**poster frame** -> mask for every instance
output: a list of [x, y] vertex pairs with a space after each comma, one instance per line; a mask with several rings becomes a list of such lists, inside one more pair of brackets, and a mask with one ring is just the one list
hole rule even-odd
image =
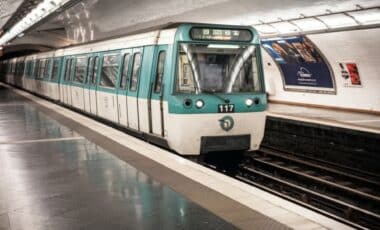
[[323, 61], [326, 65], [330, 74], [332, 82], [332, 88], [320, 87], [297, 86], [291, 85], [286, 85], [284, 73], [280, 65], [275, 59], [267, 50], [268, 49], [264, 48], [263, 43], [261, 45], [262, 47], [267, 53], [271, 58], [279, 70], [281, 76], [283, 88], [284, 91], [299, 92], [304, 93], [327, 94], [332, 95], [336, 95], [337, 93], [335, 74], [331, 65], [326, 57], [316, 44], [306, 35], [298, 35], [294, 36], [288, 36], [272, 38], [266, 38], [261, 41], [272, 40], [277, 40], [293, 38], [299, 38], [304, 37], [309, 40], [309, 41], [313, 46], [321, 57]]

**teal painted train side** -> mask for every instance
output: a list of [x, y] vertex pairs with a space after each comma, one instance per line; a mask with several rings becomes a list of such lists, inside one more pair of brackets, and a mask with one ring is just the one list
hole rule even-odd
[[60, 103], [66, 106], [124, 128], [152, 142], [164, 145], [183, 155], [194, 155], [216, 151], [245, 150], [254, 150], [259, 147], [264, 133], [266, 100], [259, 38], [257, 33], [252, 27], [199, 24], [183, 24], [175, 27], [88, 44], [70, 47], [50, 52], [16, 58], [2, 62], [0, 73], [2, 80]]

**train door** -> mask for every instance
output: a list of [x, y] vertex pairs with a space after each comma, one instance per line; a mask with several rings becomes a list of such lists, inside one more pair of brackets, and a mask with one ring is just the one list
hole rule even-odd
[[75, 58], [72, 57], [70, 62], [71, 66], [70, 67], [69, 78], [67, 82], [68, 96], [68, 103], [71, 107], [72, 106], [74, 105], [73, 94], [73, 85], [72, 83], [74, 76], [73, 77], [75, 70], [75, 65], [76, 63]]
[[88, 61], [87, 56], [80, 56], [75, 58], [75, 65], [71, 88], [72, 89], [73, 107], [77, 108], [83, 111], [85, 111], [85, 106], [84, 93], [85, 87], [84, 83], [85, 77], [87, 74], [87, 67]]
[[95, 57], [88, 57], [87, 60], [87, 72], [86, 77], [84, 81], [83, 94], [84, 107], [84, 111], [87, 113], [91, 113], [91, 105], [90, 90], [91, 84], [90, 86], [91, 81], [91, 77], [93, 73]]
[[61, 90], [63, 98], [63, 103], [65, 104], [69, 104], [69, 96], [70, 98], [69, 91], [69, 83], [70, 79], [71, 65], [72, 60], [71, 58], [67, 58], [65, 61], [65, 69], [61, 86], [62, 86]]
[[139, 117], [139, 108], [138, 104], [139, 88], [139, 84], [142, 60], [142, 53], [143, 49], [141, 48], [136, 48], [138, 49], [133, 49], [132, 56], [131, 72], [128, 90], [127, 95], [128, 104], [127, 105], [128, 123], [130, 128], [137, 130], [140, 130]]
[[167, 49], [167, 45], [161, 45], [157, 47], [155, 54], [152, 74], [151, 79], [150, 90], [148, 98], [149, 122], [149, 129], [150, 133], [157, 135], [164, 136], [164, 115], [163, 111], [164, 111], [163, 105], [164, 83], [164, 76], [165, 64]]
[[131, 58], [132, 54], [131, 50], [126, 50], [122, 52], [122, 56], [120, 72], [120, 76], [119, 80], [117, 93], [118, 109], [118, 123], [123, 126], [127, 127], [129, 126], [128, 121], [128, 111], [127, 106], [128, 102], [127, 97], [128, 87], [128, 83], [130, 78], [131, 72], [131, 62], [132, 64]]
[[85, 86], [84, 95], [86, 103], [87, 103], [86, 108], [86, 112], [87, 112], [94, 115], [98, 115], [97, 108], [96, 89], [97, 91], [97, 80], [99, 65], [99, 56], [94, 56], [89, 58], [88, 68], [87, 75], [87, 81]]
[[54, 100], [58, 100], [62, 101], [61, 92], [61, 85], [59, 77], [60, 75], [61, 67], [60, 69], [62, 59], [60, 58], [54, 58], [53, 61], [52, 67], [51, 78], [50, 79], [54, 86], [53, 85], [53, 90], [52, 95]]
[[118, 110], [117, 112], [118, 107], [116, 89], [116, 83], [118, 79], [119, 72], [120, 58], [120, 53], [116, 52], [106, 53], [102, 55], [100, 76], [98, 81], [97, 96], [98, 116], [99, 116], [113, 122], [118, 123]]

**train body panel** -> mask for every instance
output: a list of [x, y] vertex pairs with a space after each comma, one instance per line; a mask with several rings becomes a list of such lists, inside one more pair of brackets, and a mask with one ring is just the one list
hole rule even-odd
[[[205, 153], [213, 151], [245, 150], [257, 150], [259, 147], [263, 137], [266, 117], [265, 112], [256, 112], [252, 113], [219, 114], [198, 114], [194, 115], [184, 114], [168, 114], [168, 120], [170, 121], [167, 126], [168, 142], [171, 147], [182, 154], [187, 155], [191, 155], [195, 152], [201, 152]], [[234, 122], [229, 124], [233, 126], [230, 130], [226, 129], [223, 129], [223, 122]], [[204, 149], [200, 149], [207, 143], [209, 146]], [[236, 143], [230, 143], [229, 139]], [[213, 138], [217, 139], [216, 141], [212, 141]], [[224, 121], [224, 119], [232, 119], [228, 120]], [[210, 141], [206, 139], [210, 137]]]
[[3, 61], [0, 70], [2, 80], [86, 113], [103, 119], [141, 134], [159, 144], [166, 143], [168, 147], [183, 155], [194, 155], [216, 151], [243, 150], [254, 150], [258, 148], [263, 137], [265, 121], [266, 98], [263, 79], [261, 57], [257, 33], [252, 27], [194, 24], [182, 24], [175, 28], [153, 31], [146, 33], [61, 49], [49, 52]]
[[97, 96], [96, 94], [97, 102], [97, 116], [98, 116], [107, 120], [118, 123], [117, 122], [118, 118], [117, 115], [118, 111], [117, 110], [117, 102], [116, 95], [112, 93], [108, 93], [103, 91], [97, 91]]

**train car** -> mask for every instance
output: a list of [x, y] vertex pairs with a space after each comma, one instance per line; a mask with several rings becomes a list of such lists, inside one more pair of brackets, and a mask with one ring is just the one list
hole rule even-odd
[[[252, 27], [186, 23], [135, 35], [65, 48], [54, 51], [4, 61], [2, 66], [2, 80], [15, 85], [15, 76], [21, 74], [22, 79], [17, 86], [58, 102], [92, 116], [106, 120], [137, 134], [149, 141], [166, 146], [182, 155], [196, 155], [219, 151], [254, 150], [259, 148], [264, 132], [267, 101], [264, 86], [263, 73], [258, 33]], [[20, 71], [16, 74], [10, 62], [18, 64]]]

